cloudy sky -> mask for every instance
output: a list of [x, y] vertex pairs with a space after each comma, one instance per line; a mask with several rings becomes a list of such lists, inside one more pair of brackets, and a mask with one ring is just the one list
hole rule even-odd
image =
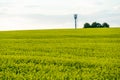
[[120, 0], [0, 0], [0, 30], [13, 30], [32, 29], [48, 29], [67, 28], [74, 28], [74, 23], [73, 14], [77, 13], [78, 15], [78, 27], [81, 28], [82, 28], [84, 23], [87, 22], [93, 23], [94, 21], [102, 23], [105, 22], [109, 23], [112, 27], [119, 27], [120, 25]]

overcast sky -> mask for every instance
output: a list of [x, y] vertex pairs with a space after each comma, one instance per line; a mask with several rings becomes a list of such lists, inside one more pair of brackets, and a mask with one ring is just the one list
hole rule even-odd
[[84, 23], [87, 22], [93, 23], [94, 21], [102, 23], [105, 22], [109, 23], [112, 27], [116, 27], [120, 26], [120, 0], [0, 0], [0, 30], [10, 30], [29, 29], [44, 29], [69, 28], [74, 28], [74, 23], [73, 14], [77, 13], [78, 15], [78, 27], [81, 28], [82, 28]]

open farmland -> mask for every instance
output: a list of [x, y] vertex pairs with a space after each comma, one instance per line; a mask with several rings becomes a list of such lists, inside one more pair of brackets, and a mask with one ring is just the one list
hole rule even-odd
[[120, 80], [120, 28], [113, 28], [109, 29], [81, 29], [75, 30], [71, 29], [65, 30], [66, 29], [60, 30], [39, 30], [19, 31], [1, 31], [0, 34], [0, 80]]

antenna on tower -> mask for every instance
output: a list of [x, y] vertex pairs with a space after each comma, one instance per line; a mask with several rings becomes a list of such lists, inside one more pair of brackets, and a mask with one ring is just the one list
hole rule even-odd
[[77, 16], [79, 15], [75, 14], [74, 13], [75, 25], [75, 29], [77, 29]]

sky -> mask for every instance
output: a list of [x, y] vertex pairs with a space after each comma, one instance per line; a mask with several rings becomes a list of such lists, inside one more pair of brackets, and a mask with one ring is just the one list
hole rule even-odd
[[98, 22], [102, 24], [103, 22], [107, 22], [112, 27], [120, 27], [120, 0], [0, 0], [0, 30], [22, 30], [41, 29], [55, 29], [70, 28], [74, 28], [74, 19], [73, 15], [76, 14], [78, 14], [78, 24], [77, 22], [78, 28], [83, 28], [84, 23], [88, 22], [90, 23], [94, 22]]

